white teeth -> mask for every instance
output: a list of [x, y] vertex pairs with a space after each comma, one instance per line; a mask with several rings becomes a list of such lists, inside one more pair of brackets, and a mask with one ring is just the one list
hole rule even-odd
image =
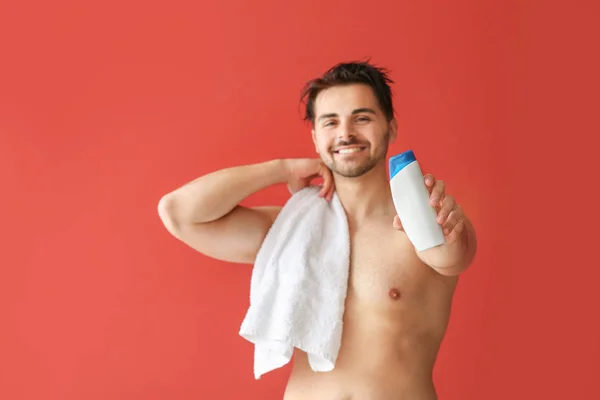
[[347, 149], [341, 149], [337, 152], [340, 154], [346, 154], [356, 152], [362, 150], [359, 148], [351, 148]]

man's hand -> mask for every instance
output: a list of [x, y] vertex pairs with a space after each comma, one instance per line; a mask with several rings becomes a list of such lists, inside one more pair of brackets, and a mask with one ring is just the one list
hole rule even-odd
[[286, 159], [284, 164], [289, 177], [287, 187], [292, 194], [310, 185], [311, 181], [318, 178], [323, 178], [323, 184], [319, 195], [329, 201], [331, 201], [335, 188], [332, 174], [328, 167], [319, 159]]
[[[452, 196], [446, 194], [445, 183], [441, 180], [436, 180], [432, 174], [428, 174], [423, 178], [430, 194], [430, 204], [435, 207], [437, 214], [437, 221], [442, 227], [446, 240], [443, 245], [428, 249], [418, 253], [419, 257], [427, 264], [444, 274], [453, 275], [460, 273], [470, 265], [476, 250], [476, 242], [474, 230], [461, 207]], [[402, 223], [396, 214], [393, 223], [394, 228], [403, 232]]]

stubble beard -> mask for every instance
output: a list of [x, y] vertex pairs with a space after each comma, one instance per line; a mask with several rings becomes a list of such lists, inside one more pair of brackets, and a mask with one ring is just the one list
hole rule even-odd
[[[324, 164], [334, 173], [343, 177], [350, 178], [356, 178], [362, 176], [374, 168], [381, 160], [381, 159], [386, 157], [388, 146], [389, 148], [389, 130], [384, 136], [379, 147], [376, 149], [376, 153], [373, 155], [369, 155], [364, 161], [359, 164], [345, 163], [343, 162], [337, 163], [333, 152], [329, 152], [327, 158], [321, 157]], [[348, 145], [357, 144], [359, 143], [351, 141], [343, 143], [343, 145]], [[371, 149], [369, 145], [367, 151]]]

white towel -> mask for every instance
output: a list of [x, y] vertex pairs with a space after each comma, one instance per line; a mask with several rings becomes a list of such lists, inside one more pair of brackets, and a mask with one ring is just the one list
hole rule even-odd
[[309, 186], [294, 194], [286, 203], [266, 236], [255, 261], [250, 284], [250, 305], [240, 330], [239, 334], [255, 345], [254, 362], [254, 379], [260, 379], [261, 375], [285, 365], [291, 360], [295, 346], [307, 353], [311, 368], [315, 371], [331, 371], [335, 366], [341, 342], [344, 308], [348, 281], [350, 248], [349, 233], [346, 214], [336, 193], [330, 203], [318, 195], [319, 187]]

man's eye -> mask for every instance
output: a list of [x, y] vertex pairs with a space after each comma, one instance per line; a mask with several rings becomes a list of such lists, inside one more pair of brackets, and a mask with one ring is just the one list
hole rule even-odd
[[326, 122], [323, 126], [327, 127], [330, 126], [334, 125], [336, 123], [333, 121], [328, 121], [330, 122]]
[[369, 121], [369, 118], [365, 117], [359, 117], [357, 120], [360, 122], [364, 122]]

